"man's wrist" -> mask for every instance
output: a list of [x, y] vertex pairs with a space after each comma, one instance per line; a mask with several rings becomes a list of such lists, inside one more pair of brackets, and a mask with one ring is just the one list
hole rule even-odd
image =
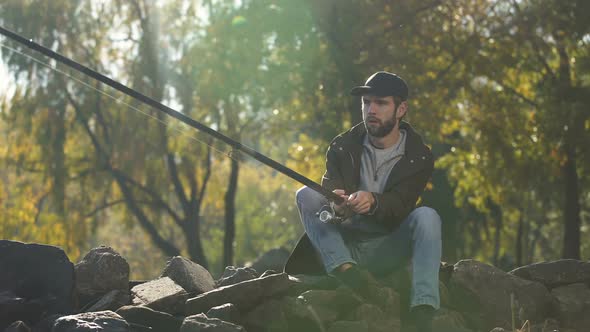
[[366, 214], [369, 215], [373, 215], [376, 211], [378, 207], [379, 204], [377, 195], [373, 192], [370, 192], [370, 193], [372, 197], [373, 201], [370, 208], [368, 213]]

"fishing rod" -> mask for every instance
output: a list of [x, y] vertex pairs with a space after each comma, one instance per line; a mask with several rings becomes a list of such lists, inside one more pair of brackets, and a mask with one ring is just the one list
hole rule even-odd
[[0, 34], [5, 36], [23, 45], [88, 76], [152, 107], [184, 123], [193, 128], [203, 132], [231, 146], [234, 150], [243, 152], [262, 163], [298, 182], [321, 194], [332, 203], [328, 206], [324, 206], [317, 214], [322, 222], [337, 222], [341, 221], [336, 215], [333, 204], [340, 204], [344, 202], [344, 198], [328, 190], [309, 178], [246, 146], [195, 120], [137, 91], [67, 57], [49, 49], [35, 42], [31, 39], [27, 39], [1, 26], [0, 27]]

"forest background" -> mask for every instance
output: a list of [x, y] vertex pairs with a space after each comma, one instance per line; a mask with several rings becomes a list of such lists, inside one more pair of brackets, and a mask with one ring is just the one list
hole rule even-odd
[[[1, 25], [130, 86], [319, 182], [323, 172], [325, 150], [333, 137], [361, 120], [360, 101], [347, 93], [376, 70], [388, 70], [403, 76], [410, 84], [409, 115], [405, 118], [422, 134], [437, 158], [435, 172], [422, 201], [438, 210], [443, 220], [444, 261], [474, 258], [508, 269], [533, 262], [562, 258], [590, 259], [590, 229], [590, 2], [583, 0], [320, 0], [175, 0], [53, 1], [5, 0], [0, 5]], [[75, 263], [88, 250], [101, 244], [112, 246], [130, 261], [133, 279], [154, 278], [171, 255], [185, 255], [219, 275], [224, 266], [245, 264], [267, 250], [282, 246], [290, 251], [302, 232], [293, 194], [301, 184], [140, 103], [1, 37], [0, 42], [0, 238], [60, 245]]]

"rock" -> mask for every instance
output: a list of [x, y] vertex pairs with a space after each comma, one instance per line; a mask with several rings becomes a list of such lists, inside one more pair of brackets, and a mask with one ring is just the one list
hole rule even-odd
[[533, 264], [515, 269], [509, 272], [521, 278], [542, 283], [550, 289], [561, 286], [576, 283], [584, 283], [590, 287], [590, 262], [586, 262], [572, 259], [563, 259], [554, 261]]
[[239, 311], [235, 305], [231, 303], [227, 303], [222, 305], [218, 306], [212, 308], [207, 311], [206, 316], [212, 318], [217, 318], [224, 321], [230, 322], [236, 324], [241, 324], [241, 315]]
[[64, 251], [57, 247], [37, 244], [27, 244], [20, 242], [5, 240], [0, 240], [0, 293], [4, 294], [0, 296], [0, 331], [16, 320], [21, 320], [33, 324], [41, 318], [41, 314], [66, 314], [71, 312], [73, 308], [74, 272], [74, 266], [69, 260]]
[[174, 281], [188, 292], [194, 295], [201, 294], [213, 290], [215, 287], [215, 282], [209, 271], [200, 265], [180, 256], [176, 256], [171, 259], [164, 270], [161, 277], [168, 277]]
[[561, 326], [568, 328], [572, 328], [581, 331], [590, 331], [590, 290], [583, 282], [555, 288], [550, 292], [554, 298], [553, 304], [556, 315], [561, 323]]
[[96, 299], [114, 290], [129, 290], [129, 274], [130, 270], [129, 265], [123, 257], [110, 247], [100, 246], [89, 251], [75, 267], [76, 279], [76, 290], [79, 296], [81, 305], [84, 306]]
[[336, 289], [340, 286], [340, 282], [334, 278], [326, 275], [322, 276], [308, 275], [294, 275], [289, 277], [296, 282], [294, 286], [289, 289], [289, 295], [297, 297], [302, 293], [306, 291], [314, 289], [321, 290], [332, 290]]
[[263, 299], [273, 296], [283, 294], [298, 281], [293, 280], [285, 273], [281, 273], [262, 278], [258, 278], [227, 286], [216, 289], [207, 293], [202, 294], [190, 299], [186, 303], [185, 314], [190, 315], [199, 313], [203, 313], [216, 306], [227, 303], [234, 303], [240, 311], [246, 311], [251, 308], [262, 302]]
[[173, 280], [168, 277], [162, 277], [131, 288], [132, 302], [135, 305], [144, 305], [158, 311], [166, 312], [172, 314], [183, 313], [185, 302], [188, 297], [188, 293], [180, 286], [176, 284]]
[[392, 289], [387, 287], [383, 287], [381, 291], [381, 295], [384, 300], [385, 305], [383, 309], [386, 315], [400, 317], [401, 304], [400, 303], [400, 295], [396, 291]]
[[447, 286], [443, 282], [439, 282], [439, 291], [440, 301], [440, 305], [446, 307], [450, 307], [452, 306], [451, 301], [450, 294]]
[[83, 313], [75, 315], [64, 316], [56, 320], [51, 332], [97, 332], [101, 331], [116, 332], [130, 332], [129, 324], [120, 316], [114, 312], [110, 311], [103, 311], [99, 312]]
[[541, 321], [548, 316], [551, 306], [552, 297], [545, 286], [537, 282], [522, 279], [489, 265], [473, 260], [462, 260], [455, 264], [453, 273], [449, 282], [449, 289], [454, 307], [463, 312], [469, 327], [482, 330], [489, 330], [495, 327], [510, 328], [512, 315], [511, 308], [511, 293], [515, 296], [518, 306], [516, 310], [521, 311], [523, 320], [529, 320], [533, 322]]
[[244, 326], [251, 331], [288, 331], [289, 328], [286, 305], [284, 305], [282, 301], [271, 299], [257, 306], [251, 311], [244, 316]]
[[433, 330], [437, 331], [442, 330], [456, 331], [457, 330], [464, 329], [466, 325], [465, 319], [463, 317], [459, 312], [443, 307], [436, 311], [433, 320]]
[[175, 317], [167, 313], [156, 311], [150, 308], [143, 306], [126, 306], [118, 309], [116, 313], [125, 319], [129, 324], [140, 325], [150, 328], [152, 332], [170, 332], [179, 331], [181, 324], [182, 326], [183, 319]]
[[214, 318], [208, 318], [205, 314], [201, 314], [197, 315], [186, 317], [180, 329], [180, 332], [245, 332], [246, 330], [241, 326], [237, 325]]
[[[363, 303], [355, 309], [351, 317], [354, 320], [359, 320], [366, 321], [370, 332], [399, 332], [401, 329], [401, 322], [398, 315], [393, 315], [385, 313], [380, 307], [369, 303]], [[391, 311], [388, 307], [387, 312]]]
[[[398, 303], [399, 310], [399, 314], [404, 322], [409, 316], [409, 310], [411, 293], [410, 295], [412, 281], [411, 280], [411, 273], [408, 267], [403, 267], [395, 270], [390, 273], [380, 277], [378, 280], [382, 286], [391, 288], [397, 292], [399, 304]], [[444, 293], [441, 292], [441, 303], [443, 300]], [[397, 308], [395, 312], [398, 313]]]
[[62, 317], [67, 315], [59, 314], [55, 314], [53, 315], [45, 316], [37, 323], [33, 326], [32, 327], [32, 331], [35, 332], [47, 332], [51, 331], [52, 328], [55, 323], [55, 321]]
[[559, 327], [559, 323], [556, 319], [551, 318], [547, 319], [543, 322], [538, 324], [532, 325], [530, 332], [558, 332], [562, 331], [565, 332], [565, 329], [562, 329]]
[[237, 268], [233, 266], [229, 266], [225, 268], [224, 272], [221, 277], [216, 283], [216, 287], [221, 287], [236, 284], [244, 281], [258, 278], [258, 274], [256, 270], [249, 268]]
[[270, 299], [260, 304], [246, 314], [243, 319], [244, 326], [250, 331], [304, 331], [320, 331], [321, 322], [319, 321], [317, 316], [299, 301], [291, 297], [284, 297], [280, 299]]
[[27, 324], [21, 321], [15, 321], [9, 326], [5, 329], [4, 328], [4, 332], [30, 332], [31, 330], [27, 325]]
[[368, 322], [371, 321], [378, 321], [382, 320], [386, 318], [386, 316], [382, 309], [378, 306], [374, 304], [368, 303], [362, 303], [354, 310], [350, 316], [353, 320], [364, 320]]
[[265, 277], [269, 275], [276, 274], [277, 274], [281, 273], [274, 270], [267, 270], [263, 272], [260, 276], [261, 277]]
[[366, 321], [337, 321], [332, 323], [326, 332], [369, 332], [369, 328]]
[[99, 299], [97, 302], [91, 305], [86, 309], [81, 311], [89, 312], [102, 311], [108, 310], [115, 311], [119, 308], [126, 305], [130, 304], [131, 299], [130, 294], [128, 290], [112, 290]]
[[31, 322], [35, 322], [39, 320], [43, 313], [44, 309], [42, 304], [34, 300], [30, 301], [17, 296], [11, 291], [4, 291], [0, 293], [0, 329], [3, 329], [16, 320], [21, 320]]
[[324, 325], [337, 320], [339, 316], [352, 310], [357, 306], [361, 304], [361, 299], [349, 292], [343, 289], [338, 290], [309, 290], [299, 296], [297, 300], [316, 315]]
[[246, 264], [246, 266], [252, 268], [258, 272], [263, 272], [269, 270], [279, 271], [283, 271], [285, 265], [290, 254], [290, 252], [286, 249], [281, 247], [272, 249], [266, 252], [257, 258], [256, 258], [254, 262]]

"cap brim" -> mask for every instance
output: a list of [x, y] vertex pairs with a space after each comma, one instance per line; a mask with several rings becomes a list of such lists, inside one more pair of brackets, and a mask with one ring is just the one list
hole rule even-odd
[[379, 91], [370, 86], [358, 86], [351, 89], [350, 94], [354, 96], [371, 95], [382, 97], [391, 95], [392, 94], [387, 92], [381, 91]]
[[371, 87], [369, 86], [358, 86], [351, 89], [350, 94], [356, 96], [360, 96], [366, 94], [371, 91]]

